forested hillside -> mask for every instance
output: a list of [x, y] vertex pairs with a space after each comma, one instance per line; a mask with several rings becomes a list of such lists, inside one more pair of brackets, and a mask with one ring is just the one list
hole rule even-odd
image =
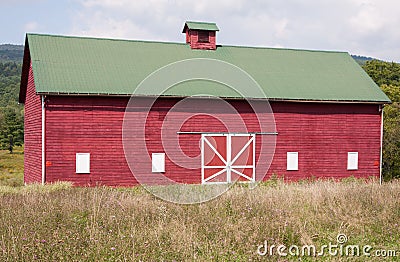
[[[384, 132], [384, 156], [383, 167], [385, 179], [400, 178], [400, 64], [380, 61], [368, 57], [354, 56], [353, 57], [383, 90], [394, 103], [386, 106], [384, 110], [385, 121]], [[18, 145], [23, 143], [23, 106], [18, 104], [19, 87], [23, 54], [23, 46], [15, 45], [0, 45], [0, 148], [8, 150], [11, 138], [13, 145]]]
[[0, 45], [0, 62], [14, 62], [21, 63], [23, 58], [23, 52], [24, 46], [20, 45], [19, 45], [3, 44], [5, 45]]
[[23, 46], [17, 45], [0, 45], [0, 149], [9, 149], [10, 143], [14, 145], [21, 145], [23, 142], [23, 106], [18, 104], [19, 85], [21, 72], [21, 65], [23, 57]]
[[358, 64], [362, 66], [368, 61], [374, 60], [374, 58], [362, 56], [354, 55], [352, 55], [352, 57]]
[[381, 88], [393, 102], [391, 105], [387, 105], [384, 109], [384, 135], [383, 158], [383, 168], [385, 179], [400, 178], [400, 64], [396, 63], [392, 63], [375, 60], [367, 61], [363, 67], [364, 69]]

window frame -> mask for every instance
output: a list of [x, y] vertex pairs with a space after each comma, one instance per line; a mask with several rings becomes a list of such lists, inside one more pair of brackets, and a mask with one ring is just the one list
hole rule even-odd
[[76, 153], [76, 174], [90, 174], [90, 153]]
[[358, 170], [359, 168], [358, 164], [359, 162], [359, 156], [358, 152], [348, 152], [347, 157], [347, 170]]
[[298, 152], [287, 152], [287, 166], [286, 170], [289, 171], [297, 171], [299, 170], [298, 163]]
[[152, 173], [165, 173], [165, 153], [152, 153]]

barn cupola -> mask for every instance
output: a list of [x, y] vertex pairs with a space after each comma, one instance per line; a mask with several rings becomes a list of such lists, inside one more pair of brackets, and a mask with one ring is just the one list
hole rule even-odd
[[191, 49], [197, 49], [216, 50], [216, 31], [220, 31], [215, 23], [199, 22], [187, 21], [184, 26], [182, 33], [186, 33], [186, 43], [190, 44]]

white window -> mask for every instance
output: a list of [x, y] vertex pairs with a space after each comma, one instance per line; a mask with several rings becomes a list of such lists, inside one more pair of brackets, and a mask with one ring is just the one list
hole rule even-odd
[[161, 172], [165, 172], [165, 153], [152, 153], [152, 172], [155, 173]]
[[348, 152], [347, 169], [350, 170], [358, 170], [358, 152]]
[[90, 153], [76, 153], [76, 173], [79, 174], [86, 174], [90, 173]]
[[298, 170], [298, 152], [287, 152], [287, 170], [290, 171], [294, 171]]

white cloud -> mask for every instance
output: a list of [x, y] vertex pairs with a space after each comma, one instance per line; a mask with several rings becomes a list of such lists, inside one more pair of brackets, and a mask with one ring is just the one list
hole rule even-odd
[[27, 32], [33, 32], [37, 30], [38, 30], [39, 26], [39, 25], [36, 21], [32, 21], [27, 23], [24, 25], [24, 31]]
[[376, 4], [362, 4], [359, 9], [356, 13], [357, 14], [350, 19], [350, 24], [355, 32], [363, 34], [370, 34], [379, 31], [388, 23], [384, 20], [387, 20], [384, 14], [381, 14], [381, 10], [377, 8]]
[[74, 25], [71, 33], [95, 36], [153, 40], [183, 41], [181, 30], [185, 20], [213, 21], [217, 23], [221, 30], [218, 34], [218, 42], [223, 44], [261, 46], [275, 46], [308, 49], [339, 50], [348, 51], [355, 54], [368, 55], [383, 59], [400, 61], [400, 55], [398, 45], [400, 41], [400, 16], [396, 15], [400, 7], [400, 2], [396, 0], [294, 0], [281, 1], [267, 0], [255, 0], [251, 1], [239, 0], [212, 0], [194, 1], [160, 0], [135, 1], [127, 0], [74, 0], [79, 2], [82, 8], [74, 19]]
[[112, 17], [106, 16], [102, 12], [98, 12], [87, 16], [83, 14], [78, 16], [76, 20], [77, 22], [70, 33], [74, 35], [79, 35], [95, 37], [120, 38], [128, 38], [132, 37], [135, 39], [151, 40], [154, 36], [152, 33], [147, 31], [146, 28], [135, 24], [134, 22], [128, 19], [116, 19]]

